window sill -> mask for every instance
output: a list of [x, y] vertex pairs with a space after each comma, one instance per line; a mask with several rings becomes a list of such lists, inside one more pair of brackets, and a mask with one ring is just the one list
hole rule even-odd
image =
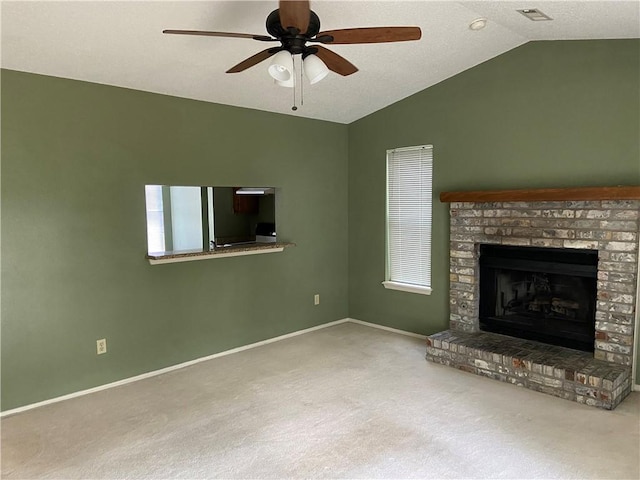
[[295, 246], [295, 243], [258, 243], [256, 244], [216, 248], [215, 250], [209, 251], [204, 251], [200, 250], [181, 252], [161, 252], [148, 254], [146, 257], [151, 265], [182, 262], [239, 256], [282, 252], [285, 247]]
[[388, 289], [420, 294], [425, 295], [430, 295], [432, 291], [432, 288], [423, 286], [409, 284], [390, 281], [381, 282], [385, 288]]

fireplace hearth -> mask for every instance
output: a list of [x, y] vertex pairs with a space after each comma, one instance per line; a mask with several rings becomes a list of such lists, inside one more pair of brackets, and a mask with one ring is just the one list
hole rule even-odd
[[498, 333], [560, 346], [593, 352], [595, 337], [596, 282], [598, 256], [595, 250], [560, 249], [490, 245], [480, 245], [479, 265], [480, 275], [479, 329], [483, 331]]
[[450, 203], [450, 329], [427, 337], [427, 360], [582, 403], [608, 409], [615, 408], [631, 390], [636, 301], [637, 297], [638, 243], [640, 228], [640, 186], [566, 189], [515, 190], [487, 192], [444, 192], [439, 198]]

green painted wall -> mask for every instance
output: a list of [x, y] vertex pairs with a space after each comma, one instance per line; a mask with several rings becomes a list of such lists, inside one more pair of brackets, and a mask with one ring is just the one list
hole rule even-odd
[[[348, 316], [347, 279], [347, 126], [12, 71], [2, 71], [2, 409], [5, 410], [117, 380]], [[185, 185], [266, 185], [279, 187], [277, 212], [278, 238], [298, 245], [281, 253], [152, 266], [145, 260], [146, 246], [144, 184]], [[95, 343], [98, 338], [107, 338], [108, 354], [96, 356]], [[313, 307], [313, 293], [321, 293], [322, 305]]]
[[[640, 40], [614, 40], [605, 41], [538, 42], [526, 44], [349, 125], [349, 312], [351, 317], [424, 334], [448, 328], [448, 206], [436, 200], [441, 191], [484, 189], [620, 185], [640, 185]], [[433, 295], [427, 296], [387, 290], [382, 287], [385, 269], [385, 151], [390, 148], [421, 144], [434, 144]]]
[[[447, 190], [640, 184], [639, 40], [529, 43], [347, 126], [12, 71], [2, 71], [2, 410], [121, 379], [202, 356], [348, 316], [415, 332], [431, 333], [448, 327], [448, 206], [434, 202], [434, 292], [430, 297], [386, 290], [380, 284], [384, 277], [385, 150], [394, 147], [430, 143], [435, 146], [435, 195]], [[278, 238], [299, 244], [283, 253], [155, 266], [146, 263], [144, 183], [184, 185], [272, 185], [280, 188], [277, 209]], [[95, 356], [95, 339], [107, 337], [109, 353]], [[314, 292], [323, 295], [320, 307], [311, 305]]]

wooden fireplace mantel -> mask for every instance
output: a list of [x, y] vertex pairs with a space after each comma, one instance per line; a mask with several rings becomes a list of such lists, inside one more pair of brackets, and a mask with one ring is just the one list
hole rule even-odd
[[460, 191], [442, 192], [439, 197], [441, 202], [510, 202], [553, 201], [589, 201], [612, 200], [640, 200], [640, 186], [614, 186], [612, 187], [589, 187], [567, 188], [535, 189], [500, 190], [472, 191]]

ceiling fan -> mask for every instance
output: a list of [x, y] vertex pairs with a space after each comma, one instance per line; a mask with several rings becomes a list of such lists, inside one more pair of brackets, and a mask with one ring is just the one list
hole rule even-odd
[[[304, 63], [304, 70], [312, 84], [324, 77], [330, 70], [343, 76], [350, 75], [358, 71], [357, 67], [341, 56], [321, 45], [379, 43], [418, 40], [422, 37], [420, 27], [397, 26], [389, 27], [371, 27], [331, 30], [320, 32], [320, 19], [310, 8], [309, 0], [279, 0], [279, 8], [270, 13], [266, 20], [266, 29], [270, 36], [266, 35], [192, 30], [162, 30], [166, 34], [173, 34], [241, 38], [246, 38], [264, 42], [280, 42], [279, 46], [270, 47], [246, 59], [229, 69], [226, 73], [236, 73], [241, 72], [275, 55], [268, 72], [283, 86], [288, 86], [287, 81], [292, 80], [292, 55], [301, 55]], [[312, 42], [316, 45], [306, 45]]]

